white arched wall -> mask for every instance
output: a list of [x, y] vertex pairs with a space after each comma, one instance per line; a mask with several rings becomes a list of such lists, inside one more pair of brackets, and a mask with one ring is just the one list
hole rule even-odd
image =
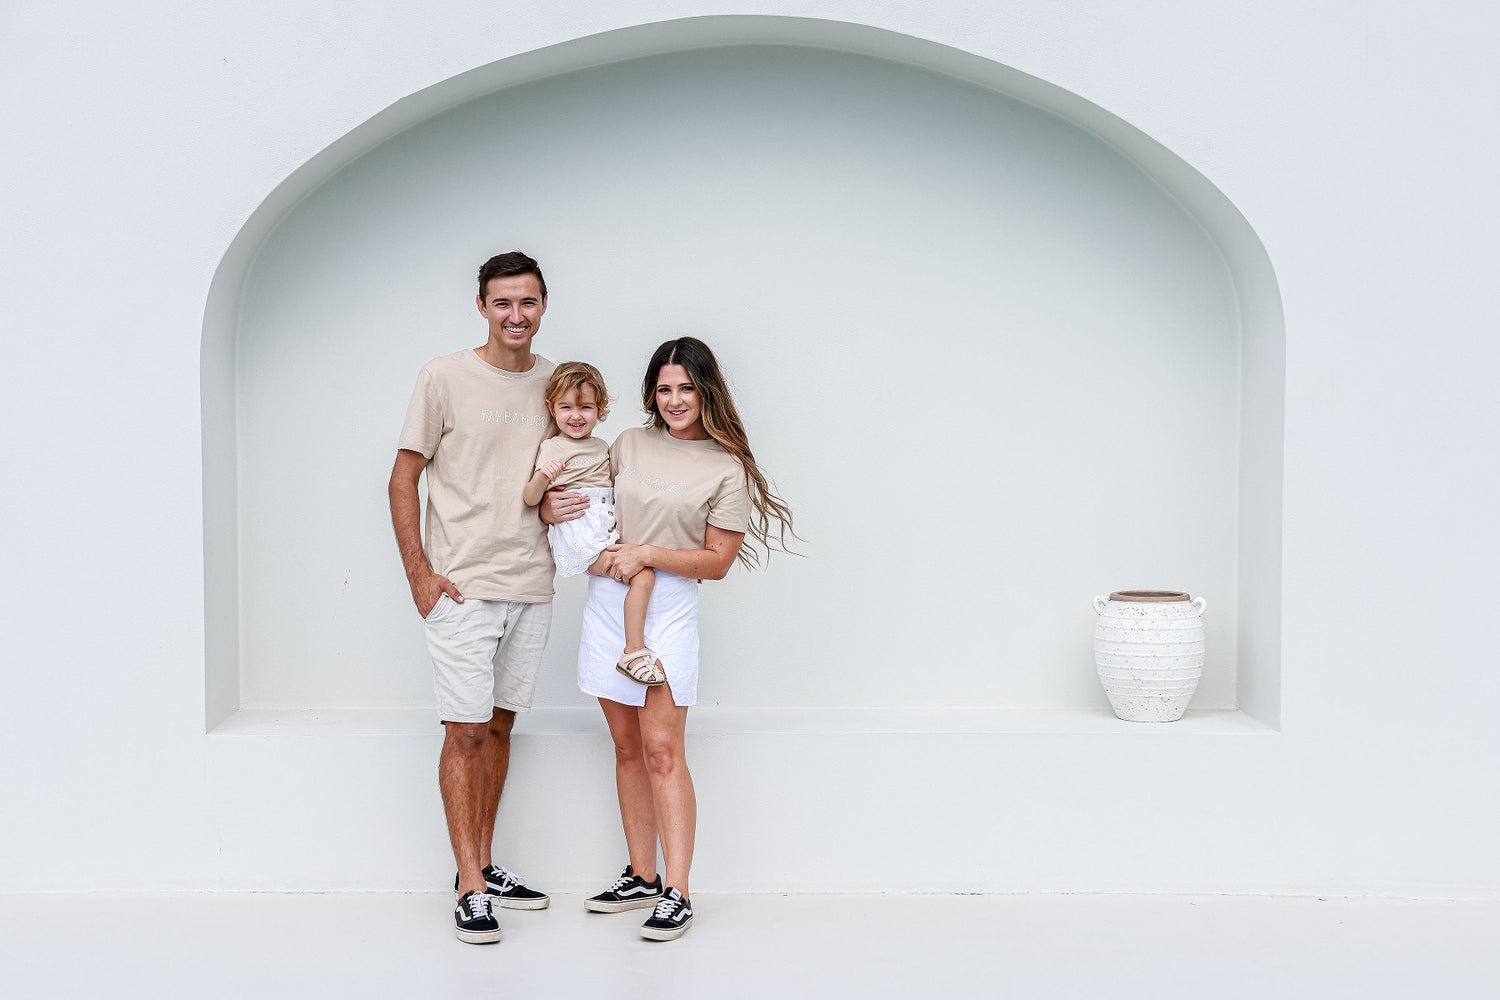
[[[24, 487], [11, 490], [5, 737], [12, 761], [0, 886], [9, 891], [443, 887], [453, 874], [432, 773], [440, 736], [430, 718], [404, 738], [323, 728], [232, 737], [245, 712], [204, 735], [204, 488], [223, 489], [233, 423], [213, 421], [232, 336], [248, 259], [286, 209], [345, 164], [416, 121], [513, 83], [662, 49], [688, 50], [718, 41], [814, 45], [922, 65], [1054, 111], [1125, 151], [1201, 222], [1230, 263], [1245, 328], [1243, 367], [1281, 361], [1256, 283], [1265, 261], [1207, 181], [1109, 116], [994, 64], [1012, 65], [1110, 109], [1193, 164], [1241, 208], [1272, 259], [1286, 316], [1285, 574], [1272, 518], [1279, 460], [1251, 475], [1253, 455], [1280, 456], [1279, 379], [1245, 377], [1279, 399], [1246, 394], [1240, 576], [1281, 578], [1280, 598], [1252, 625], [1254, 588], [1240, 588], [1239, 643], [1262, 644], [1281, 610], [1280, 718], [1272, 735], [1245, 738], [1202, 726], [1067, 725], [1040, 709], [1049, 731], [893, 732], [911, 713], [864, 711], [879, 732], [766, 732], [767, 709], [733, 733], [695, 712], [688, 737], [701, 804], [697, 891], [820, 888], [1197, 891], [1497, 897], [1496, 805], [1479, 790], [1500, 745], [1494, 722], [1487, 554], [1496, 550], [1494, 453], [1492, 300], [1482, 279], [1500, 194], [1486, 172], [1500, 127], [1488, 104], [1498, 15], [1476, 5], [1433, 19], [1414, 6], [1259, 4], [858, 4], [848, 0], [757, 0], [755, 10], [862, 21], [898, 34], [805, 22], [689, 22], [544, 48], [673, 14], [658, 2], [560, 3], [527, 9], [461, 0], [350, 6], [315, 0], [279, 17], [252, 5], [154, 5], [161, 17], [126, 8], [22, 5], [6, 25], [16, 58], [0, 59], [9, 116], [12, 238], [0, 245], [10, 310], [3, 346], [14, 451]], [[590, 890], [621, 866], [607, 739], [596, 722], [577, 735], [543, 734], [529, 717], [518, 738], [501, 821], [506, 862], [553, 891]], [[213, 602], [237, 612], [230, 575], [210, 573]], [[233, 655], [215, 665], [233, 708], [240, 692]], [[713, 12], [735, 5], [694, 0], [671, 10]], [[745, 582], [770, 588], [791, 577], [780, 569]], [[219, 272], [205, 338], [205, 299]]]
[[[692, 330], [718, 343], [745, 398], [759, 449], [801, 512], [811, 560], [777, 562], [770, 576], [732, 578], [706, 601], [709, 642], [723, 673], [704, 693], [706, 706], [758, 711], [737, 724], [774, 729], [813, 709], [821, 727], [881, 728], [896, 707], [965, 708], [962, 727], [1067, 729], [1085, 713], [1108, 719], [1089, 664], [1087, 597], [1116, 585], [1182, 586], [1210, 596], [1210, 662], [1196, 705], [1276, 723], [1278, 706], [1281, 342], [1279, 307], [1268, 261], [1248, 225], [1207, 181], [1140, 133], [1080, 99], [992, 63], [902, 36], [824, 22], [719, 17], [615, 32], [480, 69], [394, 106], [289, 179], [247, 224], [217, 273], [204, 329], [204, 397], [209, 721], [287, 723], [289, 711], [383, 710], [375, 731], [431, 725], [420, 643], [392, 557], [380, 487], [411, 375], [425, 358], [478, 338], [467, 273], [502, 240], [541, 256], [555, 293], [539, 350], [599, 362], [622, 399], [606, 435], [630, 424], [635, 367], [660, 337]], [[539, 705], [557, 717], [589, 711], [568, 680], [579, 588], [565, 581]], [[987, 512], [994, 525], [968, 534], [944, 523], [943, 502]]]

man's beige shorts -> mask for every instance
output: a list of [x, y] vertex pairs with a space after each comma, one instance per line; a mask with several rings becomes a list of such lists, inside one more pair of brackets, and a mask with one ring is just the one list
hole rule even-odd
[[472, 723], [489, 721], [495, 707], [522, 713], [530, 709], [551, 623], [552, 603], [523, 603], [466, 598], [461, 604], [443, 593], [425, 620], [428, 646], [433, 663], [437, 706], [441, 721]]

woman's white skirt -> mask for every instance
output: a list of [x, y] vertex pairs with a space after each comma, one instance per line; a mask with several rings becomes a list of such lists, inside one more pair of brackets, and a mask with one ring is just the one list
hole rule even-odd
[[[607, 577], [591, 576], [583, 617], [578, 660], [578, 686], [585, 694], [637, 707], [644, 705], [647, 687], [630, 679], [615, 669], [624, 650], [623, 603], [629, 587]], [[657, 569], [645, 623], [646, 645], [657, 654], [666, 672], [673, 702], [679, 707], [695, 705], [698, 676], [698, 582], [684, 578]]]
[[609, 488], [582, 488], [575, 491], [589, 497], [591, 502], [582, 517], [552, 525], [548, 529], [548, 537], [558, 575], [568, 577], [584, 573], [606, 547], [618, 541], [614, 505], [614, 491]]

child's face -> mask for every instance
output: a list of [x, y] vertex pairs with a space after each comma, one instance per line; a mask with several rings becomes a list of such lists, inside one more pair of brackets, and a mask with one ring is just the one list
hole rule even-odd
[[556, 400], [547, 402], [549, 409], [562, 434], [574, 439], [589, 438], [598, 420], [598, 407], [593, 389], [588, 386], [583, 386], [569, 391]]

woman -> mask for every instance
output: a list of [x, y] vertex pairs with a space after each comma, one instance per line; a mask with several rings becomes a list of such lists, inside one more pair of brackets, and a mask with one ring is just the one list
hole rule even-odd
[[[747, 533], [761, 546], [782, 548], [793, 523], [789, 507], [771, 491], [748, 446], [745, 430], [712, 352], [699, 339], [681, 338], [661, 345], [651, 359], [641, 388], [650, 425], [623, 431], [610, 450], [620, 544], [611, 548], [592, 567], [578, 663], [579, 688], [599, 699], [615, 745], [617, 790], [630, 864], [610, 888], [586, 901], [587, 909], [604, 913], [655, 905], [641, 935], [656, 940], [672, 940], [684, 934], [692, 919], [689, 885], [696, 819], [695, 794], [683, 751], [687, 710], [697, 699], [697, 582], [722, 579], [737, 559], [751, 568], [759, 562], [755, 547], [743, 545]], [[623, 603], [632, 577], [648, 568], [656, 573], [646, 621], [646, 640], [667, 676], [665, 685], [646, 687], [616, 670], [623, 639]], [[656, 869], [658, 839], [665, 864], [665, 884]], [[774, 541], [770, 533], [773, 518], [778, 526]]]

